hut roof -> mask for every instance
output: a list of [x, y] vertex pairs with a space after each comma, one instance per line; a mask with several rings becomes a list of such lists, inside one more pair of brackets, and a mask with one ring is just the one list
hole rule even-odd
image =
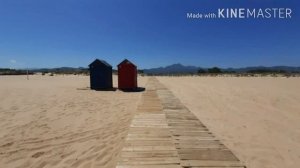
[[97, 64], [102, 64], [108, 67], [113, 67], [105, 61], [103, 60], [96, 59], [90, 64], [89, 65], [89, 66]]
[[120, 63], [117, 65], [120, 66], [121, 64], [128, 63], [134, 65], [136, 68], [136, 65], [129, 61], [130, 60], [125, 59]]

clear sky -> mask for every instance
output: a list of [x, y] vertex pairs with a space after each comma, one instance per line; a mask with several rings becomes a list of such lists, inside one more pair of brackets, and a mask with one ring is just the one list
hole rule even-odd
[[[139, 68], [149, 68], [169, 65], [175, 63], [205, 67], [217, 66], [222, 67], [268, 66], [279, 65], [300, 66], [300, 4], [299, 0], [206, 0], [106, 0], [0, 0], [0, 67], [21, 68], [62, 67], [60, 66], [85, 67], [96, 58], [103, 59], [115, 67], [118, 63], [127, 58], [137, 64]], [[236, 7], [253, 8], [292, 8], [292, 19], [187, 19], [186, 12], [216, 12], [218, 8], [238, 8]]]

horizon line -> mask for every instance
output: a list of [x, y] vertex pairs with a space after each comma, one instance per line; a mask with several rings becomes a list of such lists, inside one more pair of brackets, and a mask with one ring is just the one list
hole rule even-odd
[[[148, 68], [137, 68], [141, 70], [147, 69], [164, 68], [174, 65], [180, 64], [181, 65], [187, 67], [203, 68], [205, 69], [209, 68], [216, 67], [223, 69], [239, 69], [243, 68], [260, 67], [268, 68], [277, 67], [287, 67], [300, 68], [300, 65], [296, 66], [284, 65], [272, 65], [268, 66], [264, 65], [251, 65], [239, 67], [224, 67], [215, 65], [213, 66], [208, 67], [193, 65], [187, 65], [180, 63], [175, 63], [167, 65], [164, 66], [160, 66]], [[78, 67], [72, 66], [61, 66], [57, 67], [26, 67], [20, 68], [4, 67], [0, 67], [0, 69], [8, 69], [23, 70], [27, 70], [44, 69], [48, 69], [65, 68], [84, 68], [88, 69], [88, 66], [76, 66]]]

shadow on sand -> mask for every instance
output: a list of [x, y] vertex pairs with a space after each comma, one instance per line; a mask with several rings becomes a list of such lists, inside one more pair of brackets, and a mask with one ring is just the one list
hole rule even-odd
[[[77, 88], [77, 90], [87, 90], [102, 91], [116, 91], [118, 88], [115, 87], [106, 89], [92, 89], [89, 87], [85, 87], [83, 88]], [[120, 91], [127, 92], [141, 92], [145, 91], [145, 88], [143, 87], [136, 87], [138, 88], [130, 89], [119, 89]]]
[[145, 91], [145, 88], [143, 87], [136, 87], [138, 88], [130, 89], [118, 89], [124, 92], [141, 92]]
[[101, 91], [116, 91], [118, 89], [114, 87], [113, 88], [109, 88], [101, 89], [102, 88], [96, 89], [92, 89], [90, 90]]

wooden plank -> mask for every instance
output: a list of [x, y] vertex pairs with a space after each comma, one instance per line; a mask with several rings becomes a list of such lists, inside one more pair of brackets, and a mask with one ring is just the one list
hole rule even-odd
[[184, 120], [198, 120], [196, 117], [190, 114], [181, 114], [175, 113], [169, 114], [171, 113], [166, 113], [167, 119], [171, 119]]
[[168, 126], [168, 124], [167, 123], [163, 123], [157, 122], [159, 123], [147, 122], [132, 122], [131, 125], [136, 126]]
[[[160, 109], [163, 107], [160, 105], [148, 105], [144, 104], [146, 105], [140, 106], [139, 105], [138, 109]], [[148, 104], [148, 103], [147, 102], [147, 104]]]
[[177, 157], [178, 155], [176, 150], [171, 150], [167, 151], [142, 151], [134, 152], [136, 151], [126, 152], [122, 151], [121, 153], [121, 157], [124, 158], [141, 158], [158, 157]]
[[182, 140], [178, 141], [174, 141], [175, 144], [186, 145], [212, 145], [210, 144], [217, 145], [222, 145], [222, 143], [218, 140]]
[[170, 119], [179, 119], [183, 120], [184, 119], [193, 120], [197, 120], [199, 119], [195, 116], [189, 113], [177, 112], [171, 112], [173, 113], [169, 112], [165, 112], [165, 113], [169, 120]]
[[170, 127], [166, 124], [137, 124], [133, 123], [129, 126], [132, 127], [146, 127], [161, 128], [166, 128]]
[[146, 141], [144, 140], [151, 141], [159, 141], [166, 140], [170, 140], [170, 138], [168, 137], [127, 137], [126, 140], [139, 140]]
[[179, 165], [180, 163], [180, 161], [178, 157], [151, 157], [149, 158], [122, 158], [119, 162], [119, 164], [130, 165], [159, 165], [157, 164], [164, 165], [176, 164]]
[[196, 117], [188, 115], [184, 115], [172, 114], [166, 114], [166, 115], [168, 119], [179, 120], [186, 120], [193, 121], [191, 120], [197, 121], [198, 119]]
[[138, 138], [142, 138], [140, 137], [147, 138], [151, 138], [155, 137], [160, 138], [167, 138], [171, 139], [173, 137], [169, 134], [128, 134], [127, 137], [130, 138], [136, 138], [134, 137]]
[[166, 105], [168, 106], [164, 106], [163, 109], [179, 109], [184, 107], [181, 106], [174, 106]]
[[166, 119], [165, 116], [161, 116], [161, 113], [157, 113], [153, 114], [152, 112], [152, 115], [146, 115], [143, 113], [141, 113], [142, 115], [134, 117], [132, 120], [133, 121], [138, 120], [142, 120], [140, 121], [145, 120], [145, 121], [150, 120], [164, 120], [166, 123]]
[[176, 140], [215, 140], [217, 139], [213, 136], [209, 135], [207, 136], [174, 136], [173, 139]]
[[161, 109], [159, 108], [145, 108], [141, 109], [137, 109], [138, 112], [146, 112], [151, 113], [149, 112], [154, 113], [161, 113]]
[[243, 166], [189, 166], [189, 168], [246, 168]]
[[165, 119], [163, 118], [152, 118], [148, 117], [150, 118], [145, 119], [147, 118], [136, 118], [131, 121], [133, 122], [162, 122], [167, 123]]
[[165, 114], [161, 113], [163, 114], [151, 114], [145, 113], [143, 114], [137, 114], [133, 117], [136, 118], [165, 118]]
[[186, 130], [197, 129], [208, 129], [206, 127], [200, 126], [169, 126], [169, 128], [174, 130], [175, 129], [179, 130], [180, 129]]
[[170, 131], [166, 128], [156, 128], [148, 127], [150, 128], [137, 127], [133, 127], [129, 129], [128, 134], [170, 134]]
[[194, 136], [207, 137], [211, 137], [213, 136], [211, 132], [206, 131], [200, 132], [189, 132], [177, 131], [173, 131], [172, 134], [174, 136]]
[[171, 113], [166, 113], [167, 119], [171, 119], [184, 120], [198, 120], [196, 117], [190, 114], [181, 114], [175, 113], [169, 114]]
[[[196, 116], [192, 113], [190, 113], [190, 112], [187, 108], [183, 107], [185, 108], [177, 109], [165, 109], [163, 110], [165, 114], [171, 114], [169, 115], [174, 114], [181, 114], [185, 115], [194, 116], [194, 117]], [[162, 105], [163, 107], [163, 104]]]
[[178, 132], [182, 131], [195, 132], [200, 131], [198, 132], [205, 131], [210, 131], [206, 128], [202, 127], [187, 127], [189, 128], [181, 127], [171, 127], [168, 129], [172, 132]]
[[164, 120], [166, 119], [158, 118], [150, 118], [146, 119], [142, 118], [136, 118], [138, 119], [133, 119], [132, 122], [159, 122], [168, 123]]
[[227, 149], [224, 145], [220, 144], [177, 144], [175, 145], [177, 149]]
[[158, 165], [117, 165], [116, 168], [181, 168], [181, 166], [177, 165], [179, 164], [167, 165], [162, 165], [156, 164]]
[[166, 140], [153, 140], [155, 141], [151, 140], [129, 140], [125, 141], [124, 147], [129, 146], [151, 146], [155, 145], [162, 146], [174, 146], [174, 143], [168, 139]]
[[132, 151], [162, 151], [175, 150], [177, 149], [173, 146], [160, 146], [157, 145], [153, 146], [127, 146], [123, 147], [122, 151], [129, 151], [127, 152]]
[[159, 110], [140, 110], [136, 112], [141, 113], [155, 114], [161, 114], [161, 111]]
[[192, 149], [191, 149], [178, 149], [178, 152], [180, 159], [185, 160], [208, 160], [227, 161], [238, 161], [238, 159], [233, 154], [230, 150], [209, 149], [208, 150]]
[[174, 124], [172, 123], [177, 124], [194, 124], [203, 126], [204, 125], [200, 122], [196, 120], [180, 120], [168, 119], [166, 122], [170, 124]]
[[129, 131], [151, 131], [149, 132], [156, 131], [169, 131], [169, 129], [165, 128], [129, 128]]
[[168, 160], [174, 160], [179, 161], [178, 157], [152, 157], [148, 158], [122, 158], [121, 161], [154, 161], [163, 160], [161, 161]]
[[[159, 99], [157, 98], [155, 98], [145, 97], [142, 101], [139, 106], [139, 107], [143, 108], [141, 107], [152, 106], [157, 106], [155, 107], [159, 106], [162, 106]], [[145, 105], [146, 106], [141, 106], [141, 105]], [[147, 100], [148, 99], [150, 100]]]
[[209, 138], [195, 139], [193, 138], [189, 139], [173, 139], [173, 142], [176, 144], [185, 143], [194, 144], [198, 144], [198, 142], [205, 141], [219, 141], [215, 138], [213, 138], [207, 137]]
[[[166, 130], [167, 131], [161, 131], [163, 130], [155, 132], [154, 131], [148, 132], [150, 131], [143, 131], [145, 132], [141, 131], [129, 131], [128, 134], [135, 135], [147, 135], [145, 136], [150, 135], [167, 135], [171, 137], [170, 132]], [[143, 128], [141, 127], [134, 127], [137, 128]]]
[[162, 113], [158, 114], [154, 114], [145, 112], [146, 113], [139, 113], [134, 116], [134, 120], [136, 118], [142, 118], [146, 119], [153, 118], [164, 118], [165, 120], [165, 115]]
[[240, 168], [245, 166], [238, 161], [219, 161], [203, 160], [181, 160], [181, 166], [186, 167], [236, 167]]
[[122, 161], [119, 162], [120, 165], [144, 165], [142, 166], [147, 165], [171, 165], [169, 164], [173, 165], [176, 164], [174, 165], [179, 165], [179, 158], [178, 161], [173, 160], [169, 160], [163, 161], [164, 160], [152, 161], [130, 161], [126, 162]]
[[180, 123], [168, 123], [168, 124], [170, 127], [175, 126], [199, 126], [199, 127], [203, 126], [203, 124], [197, 123], [182, 123], [178, 122]]
[[147, 125], [151, 124], [149, 125], [154, 124], [156, 124], [154, 125], [159, 124], [167, 124], [166, 121], [164, 121], [159, 119], [157, 120], [134, 120], [133, 119], [132, 124], [149, 124]]

